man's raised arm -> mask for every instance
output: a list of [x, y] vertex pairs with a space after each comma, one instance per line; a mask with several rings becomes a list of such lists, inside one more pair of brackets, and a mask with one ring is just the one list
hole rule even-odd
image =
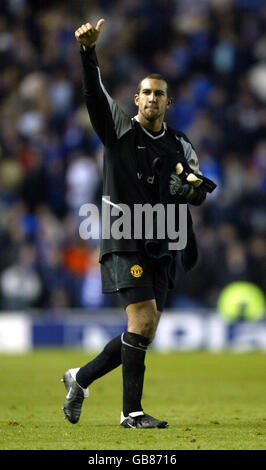
[[118, 139], [130, 128], [131, 122], [130, 118], [124, 113], [110, 96], [105, 89], [102, 82], [99, 67], [95, 50], [95, 44], [100, 34], [104, 19], [99, 19], [95, 28], [89, 23], [84, 24], [75, 31], [75, 36], [81, 47], [82, 68], [83, 76], [83, 88], [86, 104], [93, 128], [100, 138], [104, 145], [110, 145]]

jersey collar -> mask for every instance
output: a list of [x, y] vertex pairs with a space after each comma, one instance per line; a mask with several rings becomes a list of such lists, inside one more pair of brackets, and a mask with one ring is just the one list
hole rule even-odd
[[137, 121], [144, 132], [151, 138], [155, 140], [160, 138], [164, 135], [167, 128], [167, 126], [166, 122], [163, 122], [163, 129], [161, 133], [157, 136], [152, 135], [148, 130], [143, 127], [139, 121], [138, 114], [131, 119]]

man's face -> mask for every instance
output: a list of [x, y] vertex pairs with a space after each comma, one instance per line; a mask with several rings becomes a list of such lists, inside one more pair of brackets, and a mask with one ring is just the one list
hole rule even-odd
[[139, 111], [142, 115], [147, 121], [152, 122], [163, 116], [170, 105], [172, 100], [167, 96], [167, 85], [165, 81], [159, 79], [155, 79], [145, 78], [141, 83], [139, 94], [135, 94], [135, 103], [138, 107]]

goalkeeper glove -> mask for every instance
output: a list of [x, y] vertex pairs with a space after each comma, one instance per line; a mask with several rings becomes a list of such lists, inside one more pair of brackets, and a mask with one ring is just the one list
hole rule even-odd
[[183, 184], [181, 178], [175, 173], [171, 173], [170, 178], [169, 188], [171, 196], [172, 195], [177, 195], [183, 197], [188, 201], [192, 200], [195, 194], [195, 189], [193, 185], [188, 183]]
[[183, 182], [184, 180], [193, 185], [193, 187], [197, 188], [201, 187], [203, 189], [207, 192], [211, 193], [216, 187], [217, 186], [213, 181], [208, 178], [198, 174], [191, 172], [192, 173], [187, 173], [184, 168], [181, 162], [178, 162], [175, 167], [176, 173], [180, 178]]

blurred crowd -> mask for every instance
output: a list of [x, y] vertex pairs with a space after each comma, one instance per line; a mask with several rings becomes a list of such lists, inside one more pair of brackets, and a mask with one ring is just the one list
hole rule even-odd
[[265, 266], [266, 114], [266, 6], [264, 0], [94, 0], [45, 1], [23, 0], [1, 0], [0, 8], [0, 310], [10, 310], [40, 307], [53, 310], [70, 307], [83, 308], [87, 313], [98, 307], [117, 306], [115, 296], [102, 294], [98, 259], [99, 245], [97, 240], [82, 240], [79, 234], [79, 207], [86, 202], [100, 205], [102, 182], [101, 178], [103, 147], [91, 126], [83, 100], [79, 48], [74, 36], [75, 29], [88, 20], [95, 25], [98, 19], [105, 18], [97, 49], [103, 82], [110, 95], [133, 117], [136, 113], [133, 97], [138, 81], [150, 72], [162, 73], [170, 82], [174, 103], [167, 115], [167, 123], [187, 134], [197, 151], [202, 173], [216, 182], [219, 187], [200, 208], [192, 208], [200, 252], [198, 267], [185, 276], [178, 264], [179, 277], [176, 288], [169, 296], [167, 306], [185, 308], [197, 307], [214, 308], [222, 288], [234, 280], [247, 280], [266, 290]]

